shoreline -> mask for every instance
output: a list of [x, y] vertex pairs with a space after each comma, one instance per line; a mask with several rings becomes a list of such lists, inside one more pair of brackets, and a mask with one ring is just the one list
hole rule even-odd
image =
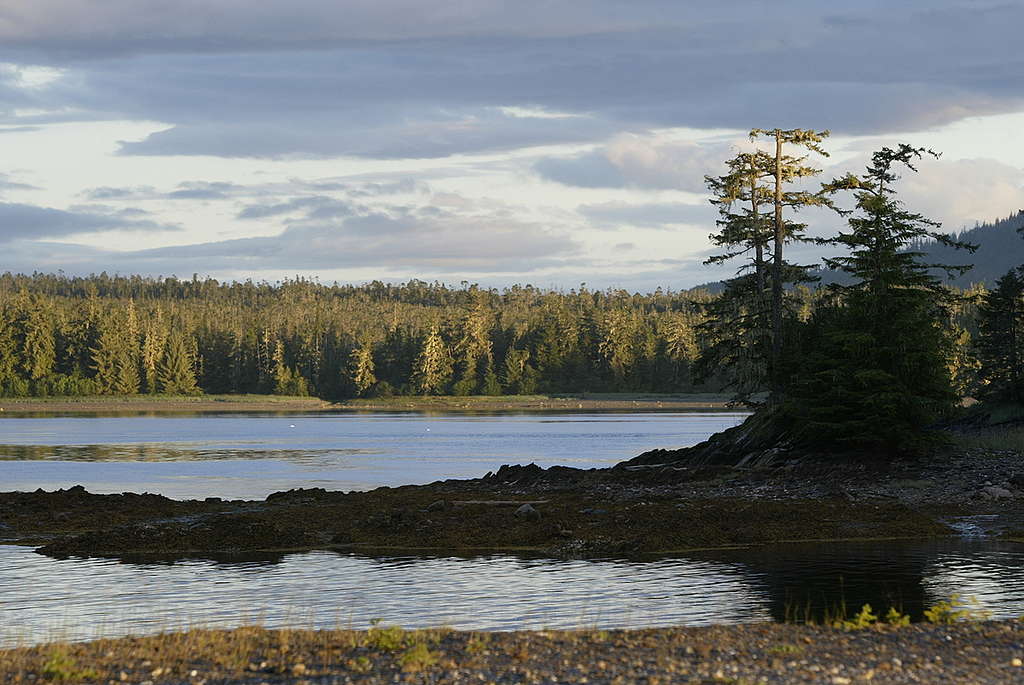
[[889, 683], [940, 682], [1006, 683], [1024, 678], [1024, 623], [1018, 620], [994, 621], [967, 620], [948, 624], [879, 625], [858, 629], [769, 623], [619, 630], [480, 632], [435, 628], [408, 631], [396, 626], [377, 626], [365, 631], [343, 630], [267, 629], [249, 626], [230, 630], [195, 629], [149, 636], [94, 640], [80, 643], [49, 643], [0, 651], [0, 681], [18, 683], [51, 681], [76, 682], [222, 683], [447, 682], [520, 682], [663, 683], [667, 682], [796, 683], [829, 683], [837, 685], [871, 681]]
[[642, 394], [571, 394], [515, 396], [398, 396], [387, 398], [354, 399], [332, 402], [313, 397], [298, 397], [255, 395], [150, 396], [146, 395], [32, 398], [0, 398], [0, 416], [40, 416], [62, 414], [146, 414], [265, 412], [310, 412], [337, 413], [371, 411], [475, 412], [626, 411], [727, 411], [729, 395], [720, 393], [697, 393], [664, 395]]
[[[275, 493], [262, 500], [175, 500], [152, 494], [93, 495], [80, 486], [52, 492], [0, 493], [0, 532], [7, 543], [39, 546], [37, 551], [51, 557], [200, 556], [239, 552], [273, 552], [321, 549], [360, 551], [394, 549], [434, 552], [515, 551], [557, 558], [643, 557], [704, 549], [810, 542], [932, 538], [953, 535], [956, 517], [996, 514], [991, 526], [1024, 522], [1024, 496], [989, 500], [962, 487], [963, 475], [952, 479], [964, 457], [934, 471], [890, 472], [886, 474], [822, 464], [795, 472], [710, 470], [694, 474], [669, 469], [638, 472], [620, 468], [580, 470], [563, 467], [506, 466], [482, 478], [336, 493], [316, 488]], [[982, 468], [1000, 465], [993, 456]]]

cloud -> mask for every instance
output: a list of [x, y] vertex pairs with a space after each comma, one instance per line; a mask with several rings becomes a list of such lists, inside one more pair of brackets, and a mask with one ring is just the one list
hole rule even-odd
[[98, 215], [128, 219], [137, 219], [143, 217], [152, 216], [152, 213], [142, 209], [134, 207], [117, 207], [109, 205], [97, 204], [77, 204], [67, 207], [68, 211], [73, 212], [84, 213], [92, 215]]
[[137, 264], [181, 264], [199, 260], [208, 268], [293, 269], [330, 269], [356, 267], [399, 268], [456, 272], [477, 269], [499, 272], [514, 270], [533, 270], [579, 250], [579, 245], [564, 233], [525, 222], [494, 215], [462, 215], [395, 208], [325, 221], [321, 206], [311, 206], [304, 220], [292, 222], [279, 236], [241, 239], [136, 252], [131, 257]]
[[0, 191], [9, 190], [38, 190], [39, 188], [35, 186], [15, 180], [8, 174], [4, 173], [0, 173]]
[[262, 219], [298, 213], [303, 213], [303, 220], [328, 219], [344, 217], [354, 214], [354, 208], [350, 203], [321, 195], [316, 196], [300, 197], [283, 202], [271, 204], [255, 204], [247, 205], [237, 214], [237, 218], [243, 220]]
[[7, 126], [3, 127], [0, 127], [0, 134], [13, 134], [31, 132], [39, 131], [43, 128], [39, 126]]
[[[918, 213], [942, 223], [944, 232], [972, 227], [975, 223], [995, 220], [1009, 215], [1024, 207], [1024, 169], [985, 158], [947, 160], [943, 158], [936, 159], [926, 156], [914, 165], [919, 169], [916, 173], [908, 169], [896, 169], [901, 178], [896, 183], [897, 196], [907, 210]], [[870, 160], [870, 153], [864, 152], [851, 159], [827, 169], [822, 177], [836, 177], [848, 171], [861, 174]]]
[[918, 212], [942, 222], [945, 230], [950, 231], [972, 226], [977, 222], [991, 221], [1012, 214], [1024, 206], [1024, 170], [1006, 165], [991, 159], [966, 159], [947, 161], [924, 160], [918, 165], [919, 173], [905, 172], [899, 186], [901, 199], [909, 210]]
[[551, 157], [539, 160], [534, 166], [534, 170], [543, 177], [569, 186], [621, 188], [677, 189], [701, 193], [705, 191], [704, 176], [720, 170], [723, 160], [730, 156], [729, 143], [703, 144], [665, 140], [656, 135], [624, 134], [617, 136], [597, 150], [572, 157]]
[[53, 208], [13, 203], [0, 203], [0, 244], [20, 239], [45, 239], [116, 230], [146, 231], [159, 230], [180, 230], [176, 227], [145, 220], [131, 219], [98, 211], [67, 211]]
[[243, 191], [244, 187], [232, 183], [222, 182], [188, 181], [180, 183], [177, 190], [167, 193], [166, 197], [173, 199], [208, 200], [215, 199], [225, 199], [235, 192]]
[[115, 200], [130, 199], [142, 196], [151, 196], [157, 193], [156, 189], [151, 186], [136, 186], [132, 187], [98, 187], [85, 190], [80, 194], [90, 200]]
[[376, 197], [385, 195], [404, 194], [427, 190], [427, 185], [411, 178], [400, 178], [393, 181], [383, 182], [366, 182], [345, 187], [351, 197]]
[[628, 186], [628, 181], [620, 169], [612, 163], [602, 151], [593, 151], [567, 157], [545, 157], [534, 163], [533, 170], [543, 178], [569, 186], [588, 188], [622, 188]]
[[426, 107], [412, 114], [388, 112], [375, 121], [350, 121], [340, 127], [336, 117], [328, 124], [316, 116], [299, 126], [288, 127], [284, 121], [225, 122], [221, 120], [198, 123], [185, 123], [155, 133], [140, 141], [121, 143], [120, 154], [169, 156], [182, 155], [212, 155], [231, 158], [327, 158], [345, 156], [385, 159], [439, 158], [467, 152], [477, 153], [570, 142], [583, 142], [608, 133], [613, 129], [608, 122], [591, 121], [587, 124], [569, 127], [543, 119], [528, 119], [508, 115], [492, 108], [476, 108], [430, 113]]
[[754, 0], [733, 3], [589, 0], [458, 3], [444, 0], [426, 5], [411, 0], [266, 2], [255, 5], [237, 0], [190, 0], [170, 8], [151, 1], [17, 0], [0, 21], [0, 57], [16, 66], [0, 79], [0, 124], [27, 125], [48, 121], [112, 118], [166, 122], [167, 129], [122, 145], [123, 154], [274, 158], [317, 157], [432, 158], [561, 143], [596, 142], [625, 130], [638, 132], [669, 127], [812, 126], [849, 134], [919, 130], [969, 117], [1024, 108], [1024, 57], [1013, 52], [1024, 17], [1024, 5], [991, 0], [887, 3], [876, 0], [825, 8], [813, 0], [768, 4]]
[[[66, 244], [60, 249], [68, 254], [68, 263], [61, 266], [65, 271], [79, 273], [105, 269], [149, 274], [192, 273], [199, 264], [206, 273], [363, 269], [417, 273], [462, 273], [475, 271], [529, 273], [558, 264], [581, 253], [581, 245], [562, 230], [511, 218], [502, 209], [472, 203], [458, 212], [442, 207], [413, 208], [394, 206], [373, 210], [351, 206], [326, 198], [307, 198], [315, 202], [292, 202], [284, 230], [276, 236], [244, 238], [131, 251], [84, 251], [77, 253]], [[91, 228], [106, 221], [122, 226], [145, 223], [92, 214], [76, 214], [64, 230], [52, 219], [72, 213], [51, 211], [47, 231], [26, 231], [5, 237], [13, 243], [20, 239], [17, 255], [23, 260], [30, 260], [34, 243], [40, 253], [52, 249], [54, 244], [40, 241], [31, 243], [28, 238], [51, 238], [79, 232], [83, 225]], [[38, 253], [43, 265], [51, 263]], [[5, 217], [0, 205], [0, 223]]]
[[668, 203], [624, 204], [620, 203], [605, 203], [579, 206], [578, 210], [592, 226], [608, 229], [615, 229], [629, 226], [645, 228], [670, 229], [682, 224], [695, 224], [712, 231], [718, 216], [717, 210], [708, 203], [698, 204]]

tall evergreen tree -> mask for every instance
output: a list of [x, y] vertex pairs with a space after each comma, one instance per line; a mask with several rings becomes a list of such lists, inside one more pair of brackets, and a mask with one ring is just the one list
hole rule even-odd
[[161, 393], [175, 395], [192, 395], [201, 393], [197, 385], [194, 363], [194, 352], [189, 342], [178, 326], [172, 326], [165, 343], [164, 353], [157, 367], [157, 388]]
[[141, 351], [141, 363], [143, 371], [142, 378], [145, 391], [152, 394], [158, 391], [158, 375], [157, 371], [160, 360], [163, 355], [168, 332], [164, 330], [162, 312], [158, 309], [153, 318], [148, 323], [145, 329]]
[[367, 340], [351, 352], [349, 359], [348, 372], [351, 383], [358, 396], [365, 396], [372, 387], [378, 382], [374, 372], [375, 368], [372, 345]]
[[1024, 404], [1024, 266], [1010, 271], [996, 282], [994, 288], [983, 296], [979, 309], [979, 326], [976, 350], [980, 362], [978, 395], [982, 399], [994, 401], [1010, 401]]
[[884, 148], [876, 153], [862, 178], [848, 177], [841, 182], [844, 187], [855, 187], [856, 212], [849, 220], [849, 229], [833, 240], [849, 253], [825, 261], [829, 267], [850, 274], [853, 284], [831, 286], [832, 300], [815, 311], [806, 335], [803, 370], [793, 388], [794, 398], [787, 408], [796, 419], [794, 431], [797, 440], [853, 446], [880, 446], [895, 451], [915, 450], [928, 441], [923, 429], [956, 402], [947, 364], [952, 344], [943, 324], [952, 295], [931, 272], [935, 267], [958, 273], [971, 267], [921, 263], [921, 254], [905, 248], [926, 236], [960, 248], [974, 249], [935, 231], [939, 224], [903, 208], [894, 187], [899, 167], [915, 170], [914, 163], [927, 151], [902, 144], [896, 149]]
[[95, 382], [99, 393], [121, 395], [135, 394], [139, 391], [138, 354], [134, 339], [124, 333], [127, 327], [129, 312], [115, 311], [101, 325], [101, 331], [96, 346], [91, 350], [95, 375]]
[[830, 135], [829, 130], [777, 129], [753, 129], [750, 134], [751, 139], [767, 137], [774, 143], [774, 151], [768, 153], [771, 158], [772, 214], [770, 284], [770, 348], [768, 372], [770, 387], [769, 404], [778, 405], [784, 397], [786, 381], [783, 362], [786, 340], [785, 288], [787, 283], [807, 282], [808, 267], [787, 262], [784, 253], [785, 244], [805, 240], [804, 233], [806, 225], [787, 218], [786, 214], [799, 212], [803, 208], [817, 206], [831, 206], [831, 202], [826, 195], [793, 188], [795, 184], [808, 177], [817, 175], [821, 171], [807, 164], [808, 154], [796, 156], [786, 153], [787, 146], [829, 157], [828, 153], [820, 146], [823, 140]]
[[423, 347], [414, 365], [413, 385], [419, 394], [443, 394], [451, 381], [453, 370], [453, 364], [449, 350], [442, 337], [438, 327], [433, 326], [424, 341]]
[[37, 383], [53, 373], [56, 361], [55, 322], [51, 312], [47, 310], [47, 300], [35, 294], [23, 292], [13, 300], [13, 308], [16, 314], [15, 331], [20, 343], [19, 357], [23, 373], [33, 385], [41, 385]]
[[522, 349], [509, 349], [506, 354], [504, 362], [504, 384], [511, 394], [528, 395], [535, 393], [537, 389], [537, 372], [529, 362], [530, 354], [528, 350]]

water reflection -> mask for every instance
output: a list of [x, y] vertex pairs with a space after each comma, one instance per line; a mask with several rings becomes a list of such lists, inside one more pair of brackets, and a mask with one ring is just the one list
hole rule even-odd
[[942, 551], [927, 563], [924, 574], [925, 593], [932, 599], [948, 599], [955, 594], [961, 596], [968, 608], [982, 612], [1018, 617], [1024, 615], [1024, 587], [1018, 582], [1008, 582], [1006, 569], [1012, 567], [1018, 574], [1021, 570], [1020, 557], [1022, 546], [1016, 543], [993, 544], [975, 540], [973, 544], [974, 553], [968, 556]]
[[150, 632], [193, 625], [232, 626], [257, 618], [269, 626], [366, 627], [375, 618], [409, 627], [448, 625], [456, 628], [494, 630], [701, 624], [766, 620], [765, 600], [742, 566], [700, 560], [669, 559], [641, 564], [622, 561], [561, 561], [501, 555], [470, 557], [374, 557], [326, 552], [313, 552], [269, 559], [187, 560], [174, 563], [81, 559], [52, 560], [22, 548], [0, 547], [0, 587], [4, 588], [0, 611], [0, 626], [16, 627], [17, 633], [0, 634], [2, 642], [43, 640], [58, 632], [69, 640], [96, 637], [98, 625], [104, 634]]
[[740, 563], [758, 576], [769, 602], [766, 608], [774, 620], [820, 620], [846, 611], [854, 613], [867, 602], [879, 613], [892, 607], [911, 616], [912, 620], [921, 620], [924, 609], [955, 594], [980, 596], [983, 606], [1003, 617], [1016, 616], [1024, 606], [1024, 545], [981, 539], [941, 538], [930, 540], [895, 542], [865, 542], [780, 545], [710, 554], [718, 561]]
[[268, 626], [365, 627], [375, 618], [409, 627], [445, 625], [465, 629], [504, 630], [531, 628], [632, 627], [734, 623], [784, 619], [809, 606], [812, 612], [832, 611], [843, 602], [853, 611], [868, 602], [879, 611], [892, 604], [919, 617], [922, 608], [957, 593], [978, 595], [980, 604], [998, 619], [1024, 614], [1024, 546], [989, 541], [948, 539], [935, 541], [781, 546], [698, 554], [646, 561], [609, 560], [569, 561], [507, 555], [455, 556], [375, 556], [325, 551], [273, 556], [225, 556], [218, 559], [160, 560], [49, 559], [22, 547], [0, 547], [0, 643], [32, 642], [60, 635], [74, 639], [193, 626], [232, 626], [258, 619]]
[[41, 460], [93, 462], [114, 461], [154, 462], [159, 461], [195, 461], [251, 459], [279, 459], [298, 464], [314, 463], [339, 458], [380, 454], [382, 450], [362, 449], [298, 449], [266, 448], [260, 441], [253, 441], [258, 447], [230, 447], [199, 442], [75, 445], [10, 445], [0, 444], [0, 460]]
[[304, 487], [348, 490], [431, 482], [444, 479], [478, 477], [507, 463], [557, 464], [584, 468], [608, 466], [650, 448], [694, 444], [710, 434], [741, 422], [745, 414], [696, 412], [612, 414], [558, 414], [430, 415], [384, 412], [372, 414], [295, 414], [279, 416], [263, 414], [113, 418], [50, 417], [38, 419], [0, 418], [0, 482], [5, 490], [61, 489], [81, 484], [94, 493], [151, 492], [179, 498], [261, 499], [275, 491]]

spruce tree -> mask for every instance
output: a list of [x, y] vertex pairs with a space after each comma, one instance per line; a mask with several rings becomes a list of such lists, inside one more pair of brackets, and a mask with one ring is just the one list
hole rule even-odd
[[806, 207], [833, 206], [827, 195], [793, 188], [795, 184], [806, 178], [820, 174], [820, 170], [807, 164], [808, 154], [796, 156], [786, 153], [787, 146], [816, 153], [823, 157], [830, 156], [820, 145], [831, 132], [799, 129], [755, 129], [750, 132], [751, 140], [766, 136], [774, 143], [774, 151], [768, 153], [771, 158], [771, 205], [772, 213], [770, 283], [770, 347], [768, 371], [770, 389], [769, 404], [777, 406], [784, 397], [786, 382], [784, 363], [787, 324], [786, 317], [785, 287], [787, 283], [809, 282], [807, 274], [809, 267], [790, 263], [785, 260], [784, 249], [786, 244], [806, 240], [804, 233], [806, 225], [787, 218], [786, 213], [795, 213]]
[[1009, 272], [997, 280], [993, 288], [983, 296], [979, 309], [979, 327], [976, 345], [976, 352], [980, 363], [978, 397], [987, 401], [1005, 401], [1024, 403], [1024, 266]]
[[453, 368], [451, 356], [437, 326], [433, 326], [426, 338], [421, 351], [414, 365], [413, 385], [419, 394], [443, 394], [451, 381]]
[[915, 171], [914, 162], [927, 151], [901, 144], [897, 149], [884, 148], [875, 153], [863, 177], [846, 177], [838, 186], [855, 188], [856, 212], [849, 219], [849, 228], [832, 241], [847, 250], [847, 254], [824, 260], [829, 267], [848, 274], [852, 284], [830, 286], [830, 298], [817, 308], [805, 333], [802, 370], [792, 386], [792, 401], [787, 403], [787, 413], [796, 418], [792, 433], [798, 442], [843, 445], [853, 447], [878, 446], [894, 452], [919, 450], [930, 439], [924, 429], [939, 416], [952, 409], [957, 399], [947, 366], [952, 341], [943, 326], [953, 295], [931, 271], [937, 268], [956, 273], [971, 267], [925, 264], [909, 246], [927, 237], [955, 247], [974, 249], [934, 230], [940, 225], [920, 214], [908, 212], [897, 198], [894, 186], [900, 166]]
[[179, 326], [172, 326], [166, 341], [163, 355], [157, 367], [157, 387], [161, 393], [174, 395], [191, 395], [200, 393], [196, 380], [194, 365], [193, 352], [188, 341]]
[[99, 393], [123, 395], [135, 394], [139, 391], [138, 352], [131, 337], [125, 335], [125, 317], [116, 313], [102, 323], [101, 330], [96, 347], [91, 349], [96, 386]]
[[798, 129], [752, 129], [751, 140], [767, 136], [773, 143], [773, 150], [742, 153], [727, 162], [727, 173], [719, 177], [705, 177], [713, 196], [711, 202], [719, 208], [718, 233], [710, 236], [713, 243], [727, 250], [705, 261], [715, 265], [741, 256], [749, 260], [738, 269], [737, 276], [726, 281], [723, 295], [709, 303], [700, 330], [704, 349], [697, 366], [698, 376], [705, 380], [724, 369], [729, 369], [728, 385], [735, 391], [735, 401], [755, 407], [754, 393], [770, 389], [769, 401], [774, 407], [783, 399], [786, 382], [785, 363], [786, 331], [793, 327], [794, 309], [786, 296], [787, 286], [811, 281], [808, 266], [793, 264], [785, 260], [784, 249], [788, 243], [808, 240], [804, 235], [805, 225], [786, 216], [810, 206], [833, 206], [827, 195], [794, 188], [797, 183], [821, 172], [807, 163], [808, 155], [789, 155], [786, 150], [793, 147], [828, 157], [828, 153], [820, 145], [829, 132]]
[[504, 362], [504, 385], [511, 394], [528, 395], [535, 393], [537, 388], [537, 372], [530, 364], [530, 351], [523, 349], [509, 349], [506, 354]]
[[355, 390], [356, 395], [363, 396], [378, 382], [374, 372], [375, 368], [372, 345], [368, 342], [364, 343], [350, 353], [348, 371], [350, 381]]
[[26, 376], [33, 381], [38, 381], [53, 373], [56, 358], [54, 322], [51, 312], [47, 311], [46, 302], [37, 296], [26, 296], [19, 298], [22, 309], [19, 324], [22, 348], [21, 357]]

